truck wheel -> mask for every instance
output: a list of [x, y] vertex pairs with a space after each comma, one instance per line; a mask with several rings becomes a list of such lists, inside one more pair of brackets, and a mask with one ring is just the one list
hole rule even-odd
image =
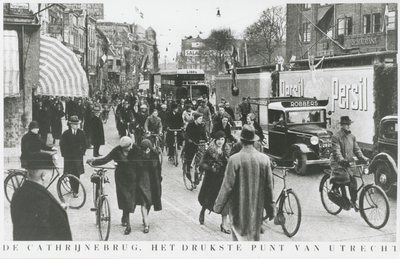
[[297, 150], [296, 149], [293, 153], [294, 170], [296, 174], [301, 175], [305, 175], [307, 171], [307, 164], [306, 166], [307, 157], [306, 155]]
[[383, 162], [379, 162], [376, 169], [375, 176], [375, 183], [383, 189], [388, 196], [393, 194], [395, 190], [395, 186], [393, 185], [396, 179], [397, 179], [397, 175], [394, 175], [387, 163]]

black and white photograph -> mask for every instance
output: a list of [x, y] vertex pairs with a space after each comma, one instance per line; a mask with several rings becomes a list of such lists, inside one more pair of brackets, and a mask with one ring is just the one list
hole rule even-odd
[[3, 179], [0, 204], [0, 258], [222, 258], [292, 258], [396, 258], [400, 256], [397, 204], [398, 142], [398, 2], [320, 3], [224, 0], [116, 0], [48, 3], [8, 1], [3, 6]]

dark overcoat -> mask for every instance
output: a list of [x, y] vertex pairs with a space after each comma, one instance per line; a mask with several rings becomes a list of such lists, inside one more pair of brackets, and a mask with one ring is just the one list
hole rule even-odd
[[50, 151], [52, 150], [52, 147], [48, 146], [44, 143], [42, 141], [39, 135], [32, 132], [32, 131], [28, 131], [22, 138], [21, 143], [21, 155], [20, 160], [21, 158], [21, 164], [23, 168], [26, 168], [28, 162], [30, 157], [34, 153], [40, 152], [41, 150]]
[[214, 211], [218, 213], [222, 212], [224, 207], [231, 201], [229, 209], [233, 238], [240, 241], [256, 241], [260, 240], [260, 230], [263, 217], [263, 213], [265, 208], [268, 217], [274, 216], [275, 212], [275, 205], [273, 197], [272, 174], [269, 157], [258, 151], [252, 146], [244, 146], [239, 153], [233, 155], [229, 158], [220, 192], [215, 202]]
[[139, 187], [144, 196], [143, 198], [145, 199], [147, 209], [149, 210], [152, 205], [155, 211], [159, 211], [162, 210], [161, 195], [162, 191], [161, 186], [162, 177], [161, 176], [161, 165], [158, 153], [152, 148], [150, 152], [150, 157], [148, 158], [142, 156], [140, 160], [141, 170], [139, 176]]
[[227, 139], [231, 141], [235, 141], [235, 139], [232, 135], [231, 131], [231, 127], [229, 123], [228, 122], [224, 128], [222, 122], [222, 121], [214, 125], [211, 135], [212, 138], [214, 138], [216, 133], [219, 131], [223, 131], [225, 134]]
[[34, 241], [45, 240], [60, 240], [71, 241], [72, 239], [68, 217], [65, 211], [51, 193], [49, 192], [42, 186], [37, 183], [27, 180], [24, 185], [16, 190], [11, 201], [11, 215], [13, 226], [13, 239], [16, 241], [26, 241], [30, 240]]
[[76, 135], [73, 135], [71, 129], [67, 129], [62, 135], [60, 141], [60, 146], [61, 154], [64, 158], [64, 173], [69, 173], [75, 175], [79, 175], [84, 173], [84, 169], [83, 158], [85, 154], [87, 147], [86, 138], [85, 134], [82, 130], [78, 129]]
[[51, 120], [51, 127], [52, 135], [54, 139], [60, 139], [62, 132], [62, 124], [61, 120], [63, 116], [64, 117], [65, 114], [64, 114], [63, 110], [53, 109]]
[[[200, 167], [205, 173], [204, 179], [199, 193], [198, 200], [202, 207], [206, 207], [208, 210], [213, 211], [213, 207], [221, 187], [228, 159], [230, 154], [230, 150], [229, 145], [224, 145], [221, 153], [218, 152], [214, 141], [208, 148], [205, 152], [200, 163]], [[226, 215], [228, 214], [228, 206], [226, 206], [221, 214]], [[212, 169], [214, 165], [215, 170]]]
[[47, 135], [50, 131], [50, 113], [48, 110], [42, 109], [40, 111], [39, 109], [37, 121], [39, 124], [39, 134], [45, 134]]
[[93, 116], [90, 120], [91, 137], [92, 143], [94, 146], [99, 145], [103, 145], [105, 144], [104, 129], [103, 124], [100, 118], [96, 116]]

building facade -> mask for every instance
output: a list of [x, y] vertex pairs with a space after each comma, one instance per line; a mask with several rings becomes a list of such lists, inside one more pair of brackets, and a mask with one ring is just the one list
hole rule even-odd
[[368, 65], [383, 61], [396, 63], [398, 18], [397, 3], [391, 3], [387, 4], [381, 3], [355, 3], [351, 4], [287, 4], [287, 27], [286, 60], [290, 60], [300, 68], [309, 68], [308, 63], [309, 57], [317, 62], [324, 56], [324, 67], [336, 67]]

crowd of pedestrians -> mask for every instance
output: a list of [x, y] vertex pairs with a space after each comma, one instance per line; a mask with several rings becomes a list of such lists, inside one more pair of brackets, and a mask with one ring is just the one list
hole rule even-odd
[[[239, 114], [238, 119], [229, 104], [223, 97], [216, 107], [204, 96], [196, 100], [185, 99], [173, 101], [147, 97], [126, 92], [124, 96], [113, 95], [109, 103], [102, 93], [93, 99], [81, 98], [69, 98], [65, 100], [65, 110], [63, 103], [59, 98], [43, 97], [35, 100], [33, 110], [33, 119], [28, 132], [22, 140], [22, 151], [21, 160], [35, 179], [35, 172], [29, 165], [34, 156], [52, 148], [46, 145], [48, 134], [52, 134], [54, 142], [59, 139], [61, 154], [64, 159], [64, 173], [72, 174], [79, 178], [84, 172], [84, 163], [83, 158], [87, 149], [93, 148], [93, 158], [85, 161], [91, 165], [101, 165], [113, 160], [116, 164], [115, 178], [118, 206], [122, 212], [121, 223], [125, 228], [124, 234], [128, 235], [131, 231], [130, 214], [134, 212], [137, 205], [141, 206], [144, 233], [151, 231], [148, 217], [151, 206], [156, 212], [162, 209], [161, 198], [162, 166], [159, 152], [154, 137], [159, 138], [160, 145], [165, 146], [171, 160], [174, 141], [174, 129], [179, 131], [177, 135], [178, 147], [185, 162], [183, 168], [189, 181], [193, 183], [198, 181], [192, 162], [202, 142], [210, 143], [198, 163], [205, 174], [198, 198], [200, 206], [199, 223], [204, 224], [206, 210], [221, 214], [220, 232], [231, 234], [234, 240], [259, 240], [260, 229], [264, 208], [270, 217], [274, 217], [274, 210], [271, 188], [271, 170], [268, 157], [259, 153], [263, 136], [262, 131], [256, 121], [248, 99], [243, 98], [243, 102], [239, 106]], [[100, 147], [105, 144], [103, 123], [100, 117], [105, 105], [111, 105], [115, 114], [115, 126], [120, 138], [120, 144], [103, 157], [100, 153]], [[235, 120], [239, 120], [246, 124], [243, 128], [240, 138], [232, 135], [231, 128], [236, 126]], [[61, 119], [65, 117], [69, 129], [62, 133]], [[77, 184], [71, 180], [71, 184], [75, 196], [79, 196]], [[229, 194], [233, 197], [231, 202], [227, 202]]]

